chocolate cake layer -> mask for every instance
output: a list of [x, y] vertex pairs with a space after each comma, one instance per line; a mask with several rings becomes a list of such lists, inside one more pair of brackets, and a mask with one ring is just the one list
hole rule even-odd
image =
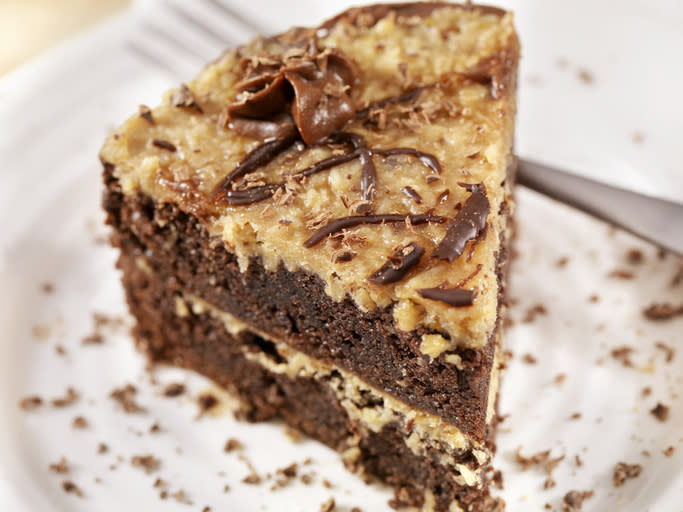
[[[339, 390], [343, 390], [345, 383], [338, 372], [307, 377], [291, 377], [285, 374], [272, 372], [258, 362], [258, 355], [278, 365], [283, 361], [273, 343], [247, 331], [232, 335], [220, 319], [208, 313], [195, 314], [191, 309], [178, 308], [178, 299], [184, 293], [178, 281], [162, 278], [140, 262], [139, 257], [123, 252], [118, 264], [123, 271], [123, 282], [130, 309], [138, 320], [134, 333], [138, 345], [147, 352], [152, 360], [189, 368], [207, 376], [241, 399], [239, 414], [250, 421], [261, 421], [281, 417], [291, 426], [339, 451], [349, 468], [368, 477], [375, 477], [396, 487], [395, 506], [419, 506], [426, 510], [437, 512], [501, 510], [495, 508], [499, 502], [489, 496], [487, 484], [491, 469], [487, 459], [480, 472], [481, 480], [475, 485], [465, 485], [456, 466], [443, 465], [443, 451], [426, 446], [422, 455], [418, 455], [406, 444], [411, 432], [398, 422], [389, 422], [375, 432], [362, 422], [350, 417], [347, 408], [341, 404]], [[484, 449], [490, 454], [495, 451], [493, 439], [497, 422], [495, 418], [487, 427]], [[457, 460], [461, 468], [479, 466], [471, 448], [460, 455]], [[359, 408], [384, 406], [370, 396], [355, 405]]]
[[[333, 363], [360, 376], [367, 382], [409, 404], [441, 417], [477, 441], [485, 439], [490, 380], [495, 348], [492, 342], [481, 350], [463, 349], [448, 350], [431, 359], [420, 349], [421, 335], [430, 331], [404, 332], [396, 329], [386, 308], [362, 313], [349, 298], [337, 303], [325, 293], [323, 283], [314, 276], [301, 271], [291, 272], [281, 267], [274, 272], [266, 270], [258, 261], [253, 261], [245, 272], [241, 272], [237, 261], [222, 240], [209, 236], [201, 220], [171, 204], [157, 204], [146, 195], [122, 195], [118, 182], [107, 165], [104, 206], [108, 213], [108, 221], [116, 230], [116, 242], [126, 254], [142, 256], [155, 273], [245, 322], [287, 342], [290, 346], [312, 357]], [[152, 352], [162, 354], [168, 348], [161, 342], [148, 348]], [[499, 270], [507, 253], [499, 253]]]

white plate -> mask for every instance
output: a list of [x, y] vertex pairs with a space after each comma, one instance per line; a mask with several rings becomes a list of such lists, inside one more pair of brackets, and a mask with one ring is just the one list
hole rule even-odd
[[[197, 419], [193, 398], [210, 384], [195, 374], [169, 369], [156, 372], [160, 382], [183, 381], [191, 391], [179, 399], [161, 398], [124, 329], [112, 333], [101, 346], [81, 346], [81, 338], [92, 331], [91, 312], [121, 313], [125, 310], [112, 250], [93, 241], [104, 233], [99, 205], [101, 191], [97, 153], [105, 134], [141, 103], [154, 104], [162, 90], [173, 84], [168, 76], [127, 54], [123, 48], [137, 14], [128, 13], [54, 51], [0, 82], [0, 414], [0, 510], [27, 511], [201, 510], [207, 504], [214, 510], [311, 511], [332, 495], [344, 512], [357, 505], [368, 511], [386, 510], [389, 489], [366, 485], [344, 471], [335, 453], [313, 442], [291, 443], [277, 424], [245, 425], [226, 415]], [[514, 264], [510, 286], [515, 324], [506, 338], [515, 354], [503, 383], [501, 411], [509, 416], [502, 425], [496, 466], [505, 472], [504, 496], [511, 511], [541, 510], [546, 502], [559, 511], [561, 496], [571, 489], [596, 491], [583, 510], [681, 512], [683, 500], [683, 370], [682, 318], [659, 324], [643, 321], [641, 310], [653, 301], [683, 302], [683, 288], [670, 288], [669, 281], [682, 263], [671, 255], [661, 260], [653, 248], [526, 191], [518, 191], [519, 257]], [[524, 48], [517, 143], [520, 153], [568, 166], [579, 172], [678, 200], [683, 198], [680, 135], [683, 131], [683, 72], [673, 55], [683, 47], [683, 6], [673, 1], [652, 4], [636, 0], [620, 2], [548, 2], [504, 2], [515, 8]], [[268, 483], [253, 487], [239, 482], [249, 472], [243, 461], [221, 450], [228, 436], [243, 440], [247, 455], [261, 475], [310, 456], [317, 476], [312, 486], [298, 484], [270, 493]], [[298, 2], [296, 11], [281, 3], [251, 0], [245, 12], [271, 30], [317, 21], [343, 6], [329, 2]], [[552, 448], [554, 455], [567, 455], [553, 474], [558, 486], [545, 492], [543, 471], [521, 472], [513, 454], [520, 445], [525, 455]], [[61, 396], [69, 385], [83, 394], [71, 407], [24, 412], [16, 406], [20, 398], [35, 392], [46, 398]], [[147, 414], [127, 415], [114, 408], [108, 392], [128, 382], [135, 383]], [[69, 477], [83, 489], [83, 499], [62, 492], [62, 477], [47, 469], [63, 455], [73, 464]], [[612, 484], [612, 469], [618, 461], [643, 464], [641, 476], [616, 489]], [[169, 482], [170, 492], [183, 488], [194, 507], [160, 499], [152, 484], [158, 476]], [[159, 471], [149, 475], [129, 465], [131, 455], [153, 453], [163, 461]], [[609, 356], [613, 347], [632, 345], [635, 368], [626, 368]], [[549, 311], [531, 323], [520, 323], [528, 307], [543, 302]], [[648, 412], [659, 400], [672, 408], [668, 422], [660, 423]], [[645, 252], [645, 263], [630, 268], [623, 255], [634, 246]], [[658, 340], [679, 349], [670, 364], [654, 345]], [[606, 276], [615, 268], [629, 268], [637, 274], [631, 281]], [[86, 431], [72, 430], [71, 421], [81, 414], [91, 423]], [[38, 340], [32, 330], [49, 327], [48, 339]], [[42, 293], [41, 282], [54, 282], [54, 294]], [[99, 441], [111, 446], [109, 454], [96, 455]], [[590, 85], [578, 78], [584, 68], [595, 79]], [[537, 365], [521, 362], [524, 353], [534, 353]], [[156, 420], [163, 432], [146, 434]], [[671, 458], [661, 452], [670, 445], [677, 449]], [[556, 266], [557, 259], [570, 257], [564, 269]], [[65, 357], [55, 353], [58, 343], [68, 351]], [[653, 389], [650, 397], [640, 397], [644, 386]], [[553, 382], [559, 372], [567, 376], [562, 384]], [[334, 485], [329, 489], [320, 484], [324, 476]], [[587, 299], [595, 292], [601, 299], [595, 304]], [[573, 412], [581, 412], [582, 419], [568, 420]], [[585, 465], [576, 467], [577, 453]]]

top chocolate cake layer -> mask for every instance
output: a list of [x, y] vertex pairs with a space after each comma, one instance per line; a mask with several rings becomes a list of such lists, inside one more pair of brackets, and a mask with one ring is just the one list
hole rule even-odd
[[506, 199], [505, 187], [513, 134], [515, 77], [519, 50], [511, 15], [492, 8], [422, 3], [375, 6], [350, 10], [315, 29], [294, 29], [275, 37], [260, 38], [227, 53], [203, 70], [195, 81], [169, 92], [161, 105], [151, 110], [144, 107], [110, 136], [101, 152], [102, 160], [111, 164], [125, 194], [142, 192], [161, 202], [171, 202], [202, 219], [212, 235], [222, 237], [245, 268], [256, 257], [271, 271], [281, 263], [291, 271], [303, 270], [319, 277], [325, 284], [327, 294], [339, 301], [349, 295], [362, 310], [391, 307], [398, 329], [408, 331], [422, 327], [436, 333], [423, 342], [430, 353], [456, 346], [476, 348], [486, 344], [495, 326], [499, 300], [495, 264], [506, 217], [499, 214]]

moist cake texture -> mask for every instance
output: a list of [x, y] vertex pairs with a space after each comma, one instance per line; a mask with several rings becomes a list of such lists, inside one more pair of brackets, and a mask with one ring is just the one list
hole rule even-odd
[[428, 510], [489, 510], [498, 505], [488, 493], [499, 373], [502, 366], [501, 323], [515, 162], [511, 152], [515, 107], [516, 72], [519, 50], [511, 15], [495, 8], [443, 3], [375, 5], [347, 11], [314, 29], [299, 28], [231, 50], [206, 67], [195, 80], [168, 93], [157, 108], [143, 107], [108, 138], [101, 152], [106, 190], [104, 199], [130, 308], [137, 319], [135, 338], [152, 359], [190, 368], [209, 376], [241, 399], [241, 415], [256, 422], [280, 415], [293, 426], [339, 450], [348, 467], [396, 486], [394, 505], [412, 505]]

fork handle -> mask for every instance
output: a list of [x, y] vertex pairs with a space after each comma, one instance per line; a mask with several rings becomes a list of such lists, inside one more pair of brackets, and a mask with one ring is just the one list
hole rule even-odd
[[517, 179], [519, 184], [606, 221], [670, 251], [683, 255], [683, 204], [646, 195], [612, 186], [556, 169], [532, 160], [520, 159]]

